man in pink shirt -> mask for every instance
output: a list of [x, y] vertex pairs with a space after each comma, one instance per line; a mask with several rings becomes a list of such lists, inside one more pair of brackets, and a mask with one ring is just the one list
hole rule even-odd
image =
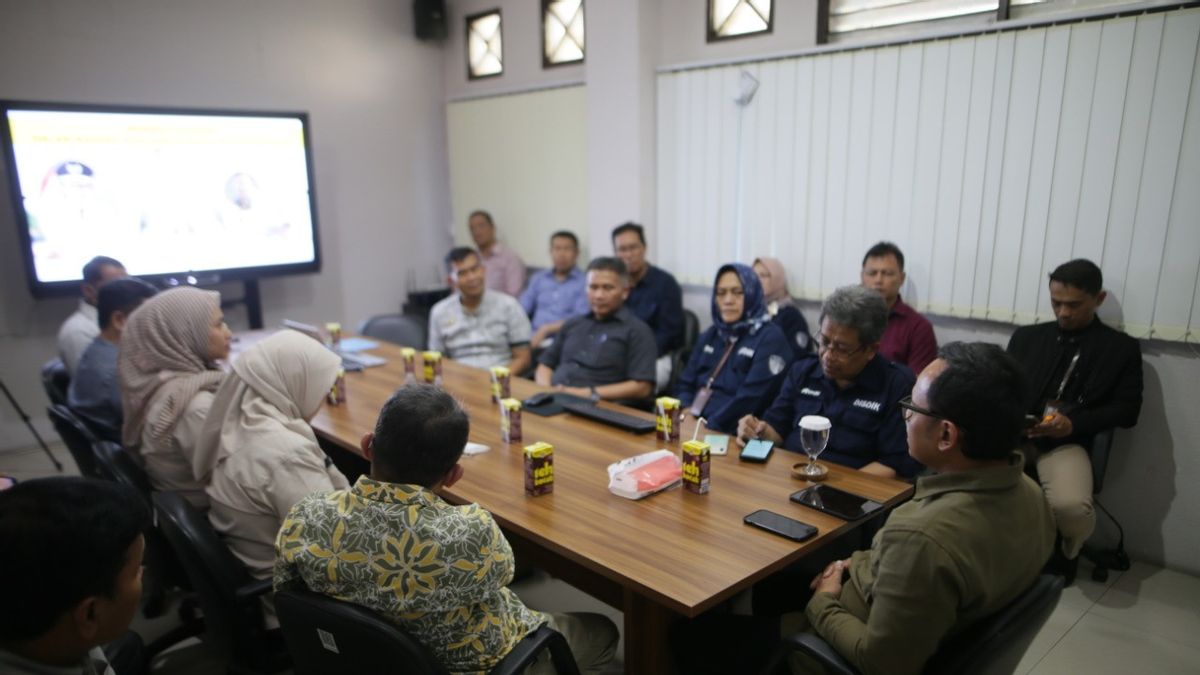
[[499, 242], [496, 237], [496, 228], [489, 212], [478, 210], [470, 214], [468, 222], [471, 235], [479, 251], [486, 270], [486, 288], [497, 290], [514, 297], [519, 297], [525, 285], [526, 277], [526, 269], [524, 264], [514, 252]]
[[888, 307], [888, 323], [880, 343], [879, 352], [883, 357], [893, 362], [907, 366], [914, 374], [919, 374], [937, 356], [937, 343], [931, 323], [901, 299], [899, 292], [906, 278], [904, 270], [904, 255], [894, 243], [884, 241], [876, 244], [869, 249], [863, 259], [861, 277], [863, 286], [874, 289], [882, 294]]

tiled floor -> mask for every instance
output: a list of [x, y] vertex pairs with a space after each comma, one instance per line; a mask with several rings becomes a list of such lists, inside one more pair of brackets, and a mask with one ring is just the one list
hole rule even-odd
[[[1112, 573], [1107, 583], [1101, 584], [1090, 580], [1090, 564], [1083, 562], [1076, 585], [1066, 589], [1059, 604], [1019, 665], [1015, 675], [1071, 675], [1078, 672], [1093, 675], [1137, 675], [1200, 673], [1200, 578], [1137, 562], [1125, 573]], [[515, 590], [531, 607], [549, 611], [592, 611], [607, 614], [619, 627], [623, 624], [621, 614], [564, 583], [538, 573], [513, 585]], [[200, 645], [193, 642], [160, 656], [154, 667], [155, 675], [196, 675], [225, 672]], [[39, 448], [0, 452], [0, 470], [23, 480], [54, 474], [53, 468]], [[148, 641], [172, 627], [171, 619], [148, 621], [139, 617], [134, 626]], [[74, 463], [60, 443], [51, 448], [70, 473], [75, 471]], [[610, 673], [621, 673], [619, 662], [610, 669]]]

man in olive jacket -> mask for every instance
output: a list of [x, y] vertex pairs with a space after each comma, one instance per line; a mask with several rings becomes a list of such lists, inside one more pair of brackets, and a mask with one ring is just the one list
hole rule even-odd
[[[952, 343], [920, 374], [911, 397], [903, 400], [910, 454], [936, 474], [918, 478], [912, 500], [896, 509], [876, 536], [870, 549], [832, 563], [812, 581], [814, 594], [805, 611], [805, 622], [863, 674], [918, 674], [943, 639], [1004, 608], [1033, 583], [1052, 551], [1056, 526], [1040, 487], [1023, 473], [1023, 456], [1014, 450], [1020, 439], [1024, 411], [1021, 403], [1026, 381], [1018, 364], [995, 345]], [[797, 625], [798, 617], [784, 616], [784, 633]]]

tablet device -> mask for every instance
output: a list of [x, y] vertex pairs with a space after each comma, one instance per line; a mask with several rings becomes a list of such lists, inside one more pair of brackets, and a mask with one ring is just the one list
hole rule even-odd
[[744, 518], [745, 523], [768, 531], [798, 542], [804, 541], [814, 536], [818, 531], [816, 527], [788, 517], [764, 509], [753, 512]]
[[857, 495], [823, 484], [818, 484], [799, 491], [790, 496], [791, 501], [804, 505], [845, 520], [855, 520], [865, 517], [882, 508], [882, 505], [865, 497]]

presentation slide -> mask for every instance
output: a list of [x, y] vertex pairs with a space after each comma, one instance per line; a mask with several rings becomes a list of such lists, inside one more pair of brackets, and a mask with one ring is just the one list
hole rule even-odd
[[82, 266], [96, 254], [120, 259], [133, 275], [153, 275], [307, 263], [316, 258], [304, 127], [300, 117], [93, 112], [9, 109], [7, 117], [20, 194], [15, 196], [25, 213], [36, 279], [41, 282], [79, 280]]

